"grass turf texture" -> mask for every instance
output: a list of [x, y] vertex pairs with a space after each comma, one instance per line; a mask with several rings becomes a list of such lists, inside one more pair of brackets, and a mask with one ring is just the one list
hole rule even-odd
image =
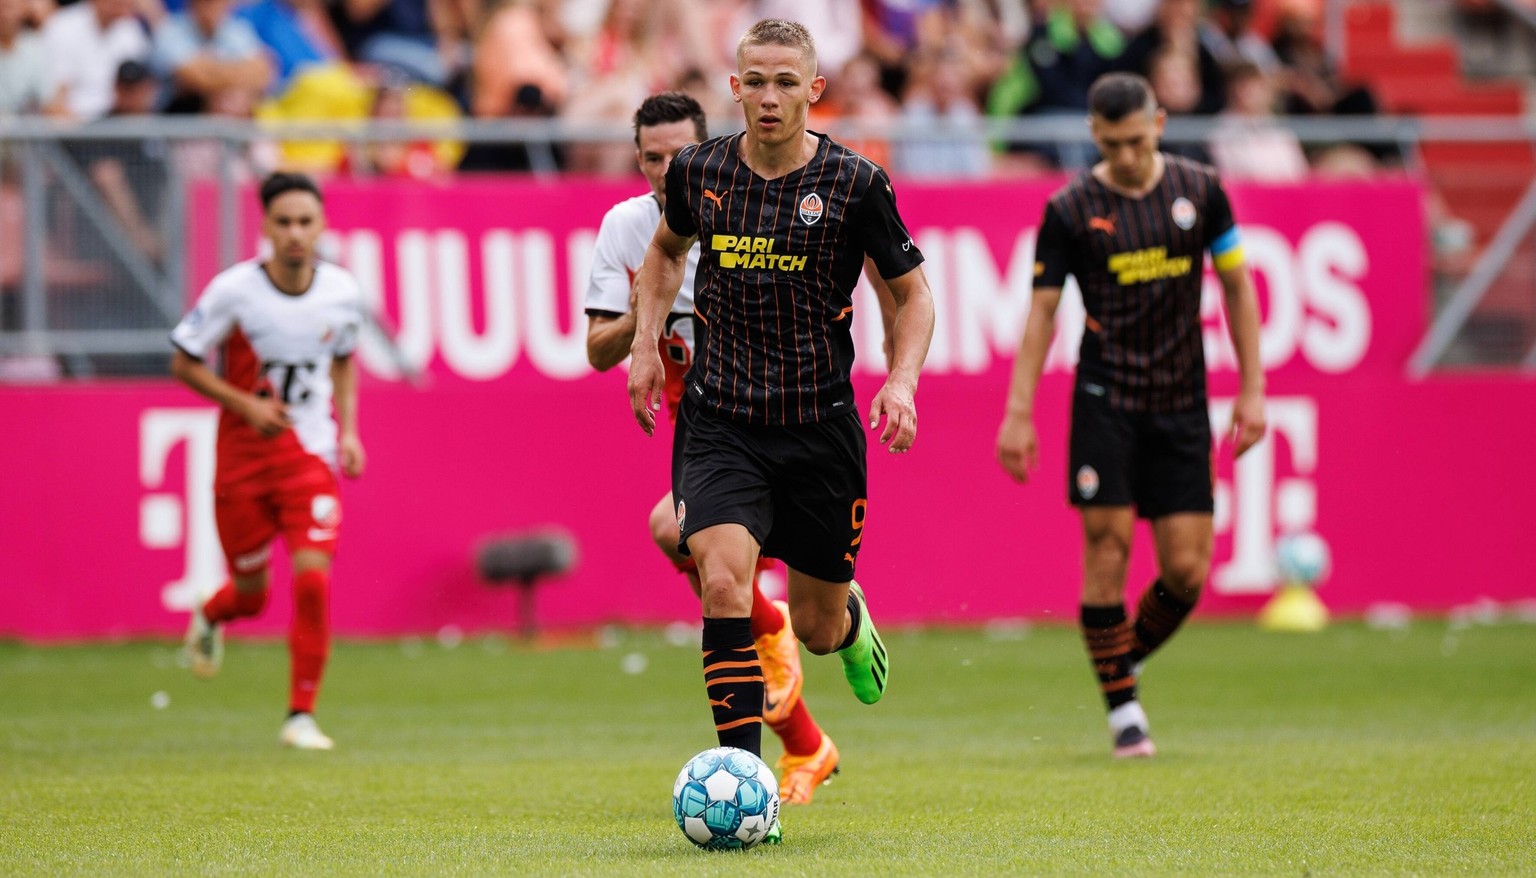
[[[855, 703], [833, 658], [806, 657], [808, 702], [843, 750], [843, 774], [808, 806], [786, 809], [784, 846], [717, 855], [694, 850], [671, 821], [669, 792], [682, 763], [714, 742], [694, 642], [672, 647], [659, 632], [618, 632], [607, 647], [528, 649], [499, 640], [469, 640], [451, 651], [432, 641], [337, 644], [319, 716], [339, 748], [330, 754], [282, 751], [275, 743], [286, 691], [287, 654], [279, 644], [233, 641], [217, 681], [192, 680], [168, 644], [41, 648], [0, 643], [0, 874], [472, 874], [705, 875], [754, 867], [770, 874], [1531, 874], [1536, 793], [1536, 628], [1509, 625], [1454, 631], [1427, 621], [1393, 634], [1343, 624], [1318, 635], [1267, 634], [1241, 625], [1195, 624], [1150, 663], [1142, 685], [1160, 755], [1148, 762], [1112, 763], [1102, 710], [1075, 630], [888, 632], [894, 675], [886, 700], [872, 708]], [[150, 706], [155, 691], [170, 693], [164, 710]], [[764, 733], [770, 764], [778, 743]]]

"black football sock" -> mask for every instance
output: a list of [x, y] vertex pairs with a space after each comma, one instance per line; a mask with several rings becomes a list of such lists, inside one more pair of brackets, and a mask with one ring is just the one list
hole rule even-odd
[[704, 672], [707, 693], [712, 710], [720, 746], [738, 747], [761, 757], [762, 716], [765, 690], [760, 660], [751, 636], [750, 617], [735, 618], [705, 618], [702, 639]]
[[1080, 608], [1081, 632], [1108, 708], [1113, 709], [1136, 699], [1136, 679], [1132, 672], [1131, 652], [1134, 636], [1123, 605], [1093, 606], [1084, 604]]

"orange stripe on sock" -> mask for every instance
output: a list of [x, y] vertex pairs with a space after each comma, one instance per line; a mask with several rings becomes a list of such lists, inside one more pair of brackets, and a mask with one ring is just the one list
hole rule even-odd
[[716, 725], [716, 731], [723, 731], [727, 730], [751, 723], [757, 723], [761, 724], [763, 721], [761, 716], [749, 716], [728, 723]]
[[732, 683], [761, 683], [764, 678], [760, 675], [755, 676], [725, 677], [710, 679], [706, 680], [706, 688], [712, 688], [717, 685]]
[[1133, 687], [1136, 685], [1137, 681], [1135, 677], [1126, 677], [1119, 680], [1108, 682], [1104, 682], [1100, 684], [1102, 692], [1107, 693], [1114, 692]]
[[707, 675], [717, 670], [725, 669], [756, 668], [760, 669], [761, 665], [761, 661], [746, 661], [744, 662], [720, 662], [710, 665], [705, 666], [704, 671]]

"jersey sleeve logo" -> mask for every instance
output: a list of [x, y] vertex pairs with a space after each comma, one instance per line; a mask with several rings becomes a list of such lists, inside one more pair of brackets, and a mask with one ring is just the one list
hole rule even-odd
[[824, 207], [821, 197], [813, 192], [804, 197], [799, 203], [799, 216], [808, 225], [813, 225], [823, 217]]
[[1187, 231], [1193, 228], [1196, 223], [1198, 216], [1197, 210], [1191, 201], [1184, 197], [1179, 197], [1171, 205], [1171, 217], [1174, 223], [1181, 229]]

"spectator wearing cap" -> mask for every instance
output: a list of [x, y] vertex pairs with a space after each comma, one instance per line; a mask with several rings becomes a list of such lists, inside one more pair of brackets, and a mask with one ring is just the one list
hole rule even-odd
[[107, 115], [114, 103], [117, 71], [124, 61], [145, 59], [151, 49], [143, 25], [133, 16], [134, 0], [83, 0], [54, 13], [45, 23], [42, 34], [50, 68], [49, 91], [60, 94], [61, 105], [68, 116], [88, 121]]
[[55, 93], [49, 89], [49, 71], [45, 47], [41, 38], [25, 28], [26, 9], [24, 0], [0, 0], [0, 118], [14, 115], [47, 111], [54, 102]]
[[153, 68], [167, 83], [170, 91], [167, 108], [170, 112], [202, 113], [224, 106], [249, 106], [255, 97], [265, 92], [272, 79], [273, 71], [262, 43], [249, 22], [232, 15], [231, 0], [189, 0], [186, 10], [167, 17], [156, 30], [154, 37]]
[[[74, 141], [69, 144], [69, 152], [95, 185], [117, 226], [139, 253], [152, 262], [158, 262], [164, 254], [164, 245], [158, 227], [167, 179], [167, 146], [164, 140], [111, 138]], [[155, 113], [161, 87], [149, 66], [140, 61], [131, 59], [120, 64], [115, 75], [114, 98], [108, 117], [140, 116]], [[102, 242], [90, 243], [97, 231], [88, 224], [82, 230], [86, 252], [101, 252], [106, 249]]]

